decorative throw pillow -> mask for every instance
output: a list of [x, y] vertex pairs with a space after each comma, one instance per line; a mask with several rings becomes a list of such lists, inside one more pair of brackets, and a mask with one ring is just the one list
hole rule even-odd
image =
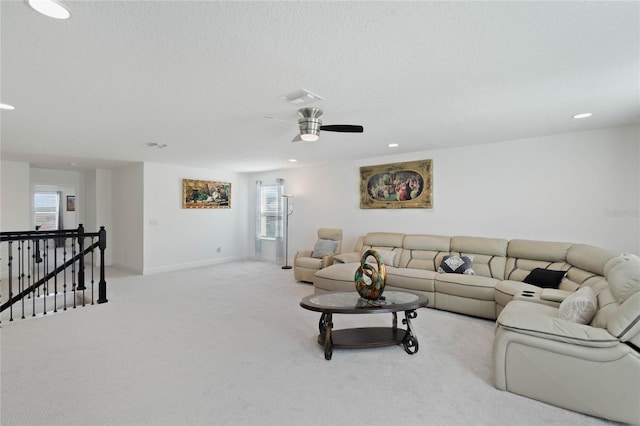
[[466, 256], [448, 255], [444, 257], [438, 270], [439, 273], [454, 273], [472, 275], [476, 275], [472, 268], [473, 256]]
[[[395, 260], [396, 253], [395, 251], [381, 250], [376, 250], [382, 258], [384, 264], [386, 265], [393, 266], [394, 258]], [[374, 263], [376, 262], [374, 257], [370, 255], [366, 262], [370, 262]]]
[[316, 241], [313, 249], [311, 257], [321, 259], [326, 255], [334, 253], [336, 250], [338, 242], [337, 241], [322, 239]]
[[560, 283], [565, 276], [567, 271], [552, 270], [540, 268], [534, 268], [530, 273], [524, 280], [523, 282], [534, 285], [544, 288], [552, 288], [557, 289]]
[[591, 287], [585, 286], [573, 293], [561, 302], [559, 309], [559, 318], [581, 324], [587, 324], [591, 322], [597, 310], [597, 299], [595, 293]]

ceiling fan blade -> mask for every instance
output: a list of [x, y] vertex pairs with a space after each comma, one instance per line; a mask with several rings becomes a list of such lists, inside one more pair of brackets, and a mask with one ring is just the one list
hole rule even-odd
[[291, 142], [301, 142], [302, 140], [301, 136], [298, 134], [299, 135], [295, 135], [297, 136], [293, 138]]
[[357, 125], [322, 125], [319, 130], [326, 131], [340, 132], [344, 132], [363, 133], [363, 126]]

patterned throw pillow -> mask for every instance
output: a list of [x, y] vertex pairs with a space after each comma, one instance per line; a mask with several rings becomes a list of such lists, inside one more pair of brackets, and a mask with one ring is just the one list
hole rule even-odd
[[472, 275], [476, 275], [472, 268], [473, 256], [463, 256], [449, 255], [444, 257], [438, 270], [439, 273], [454, 273]]
[[569, 321], [582, 324], [587, 324], [591, 322], [597, 310], [597, 298], [594, 291], [591, 287], [585, 286], [576, 291], [561, 302], [559, 309], [558, 316], [563, 319]]

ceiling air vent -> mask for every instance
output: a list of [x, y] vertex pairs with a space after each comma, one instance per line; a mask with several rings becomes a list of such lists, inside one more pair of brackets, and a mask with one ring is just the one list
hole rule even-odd
[[324, 100], [324, 98], [320, 96], [305, 89], [299, 89], [294, 92], [284, 95], [280, 96], [279, 99], [283, 100], [291, 104], [299, 106], [306, 105], [319, 101]]

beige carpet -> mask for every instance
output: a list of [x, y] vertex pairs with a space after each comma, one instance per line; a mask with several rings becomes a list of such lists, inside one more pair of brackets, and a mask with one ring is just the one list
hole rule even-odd
[[[299, 308], [300, 299], [313, 291], [311, 285], [294, 282], [292, 272], [270, 262], [244, 261], [191, 270], [145, 276], [129, 276], [114, 270], [108, 270], [108, 303], [1, 325], [1, 425], [422, 425], [431, 424], [464, 425], [583, 425], [604, 424], [602, 420], [558, 408], [496, 389], [492, 385], [491, 348], [493, 337], [493, 322], [431, 309], [420, 309], [414, 323], [420, 343], [420, 351], [411, 357], [399, 346], [361, 350], [335, 350], [331, 361], [325, 361], [322, 348], [316, 342], [319, 314]], [[391, 314], [355, 316], [334, 315], [335, 327], [391, 324]]]

